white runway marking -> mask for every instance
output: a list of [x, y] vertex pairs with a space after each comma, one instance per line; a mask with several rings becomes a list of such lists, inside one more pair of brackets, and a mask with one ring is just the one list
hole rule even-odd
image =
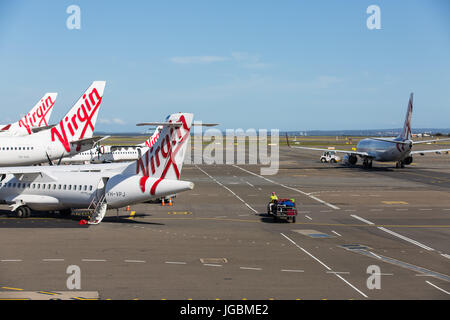
[[184, 265], [187, 263], [185, 262], [179, 262], [169, 261], [164, 262], [167, 264], [177, 264]]
[[205, 266], [220, 267], [222, 267], [222, 265], [216, 264], [202, 264]]
[[100, 259], [82, 259], [83, 262], [105, 262], [108, 260]]
[[230, 189], [221, 183], [217, 180], [202, 169], [195, 165], [195, 167], [201, 171], [211, 179], [218, 184], [227, 190], [231, 193], [242, 202], [250, 209], [255, 213], [258, 213], [258, 211], [253, 208], [246, 202], [240, 197]]
[[304, 216], [310, 220], [312, 220], [312, 218], [307, 215]]
[[51, 262], [57, 262], [64, 261], [64, 259], [42, 259], [42, 261]]
[[[329, 271], [333, 270], [330, 268], [325, 264], [317, 258], [301, 247], [291, 239], [284, 234], [282, 233], [280, 234], [284, 237], [298, 248], [325, 267], [328, 271]], [[339, 274], [335, 274], [335, 275], [356, 291], [366, 298], [368, 298], [368, 296], [366, 295], [358, 289], [351, 284], [341, 276]]]
[[247, 270], [255, 270], [259, 271], [263, 269], [261, 268], [247, 267], [240, 267], [240, 269]]
[[379, 259], [383, 259], [381, 257], [370, 251], [369, 251], [371, 254]]
[[0, 260], [2, 262], [21, 262], [24, 260], [16, 259], [8, 259], [4, 260]]
[[285, 272], [304, 272], [304, 270], [295, 270], [283, 269], [280, 271]]
[[350, 274], [350, 272], [340, 272], [332, 271], [328, 271], [325, 273], [338, 274]]
[[340, 234], [335, 231], [332, 230], [331, 232], [339, 236], [342, 236]]
[[124, 260], [125, 262], [130, 263], [146, 263], [146, 261], [140, 260]]
[[233, 164], [232, 166], [237, 168], [243, 171], [253, 175], [261, 178], [269, 182], [283, 187], [297, 192], [302, 194], [331, 208], [337, 210], [341, 209], [340, 208], [318, 198], [298, 189], [290, 187], [280, 183], [276, 182], [265, 177], [254, 173], [238, 166]]
[[414, 240], [407, 237], [401, 235], [397, 233], [387, 229], [383, 227], [378, 227], [378, 229], [382, 230], [390, 234], [402, 239], [418, 246], [429, 251], [434, 251], [434, 249], [420, 243]]
[[255, 186], [250, 183], [251, 182], [246, 181], [245, 182], [252, 187], [253, 187]]
[[425, 281], [425, 282], [439, 290], [447, 294], [448, 295], [450, 295], [450, 292], [447, 291], [439, 287], [428, 281]]
[[361, 221], [370, 225], [374, 225], [375, 224], [371, 222], [356, 215], [352, 215], [350, 216]]
[[[383, 227], [377, 227], [378, 229], [388, 233], [401, 239], [404, 240], [429, 251], [434, 251], [434, 249], [427, 246], [415, 240], [414, 240], [390, 230]], [[374, 225], [374, 223], [360, 217], [356, 215], [350, 215], [354, 218], [366, 223], [366, 224], [373, 225]]]

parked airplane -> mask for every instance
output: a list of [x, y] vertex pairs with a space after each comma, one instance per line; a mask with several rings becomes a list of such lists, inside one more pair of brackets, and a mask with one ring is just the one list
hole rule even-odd
[[61, 158], [65, 156], [73, 155], [91, 148], [101, 139], [93, 136], [94, 127], [97, 119], [99, 108], [101, 103], [105, 85], [105, 81], [94, 81], [91, 85], [59, 123], [55, 126], [27, 136], [4, 136], [0, 134], [0, 166], [12, 166], [37, 164]]
[[19, 218], [30, 216], [31, 210], [42, 211], [59, 211], [63, 214], [70, 214], [72, 209], [92, 209], [90, 224], [100, 224], [108, 208], [118, 208], [193, 189], [194, 183], [186, 181], [181, 181], [180, 177], [192, 125], [193, 115], [186, 113], [171, 114], [161, 133], [161, 138], [135, 162], [75, 166], [71, 165], [0, 168], [0, 201], [9, 205]]
[[[414, 154], [421, 154], [435, 152], [437, 153], [446, 151], [450, 151], [450, 149], [424, 150], [420, 151], [412, 151], [413, 145], [439, 141], [450, 140], [448, 139], [417, 141], [411, 141], [411, 120], [413, 108], [413, 93], [411, 93], [407, 109], [406, 117], [401, 134], [394, 138], [378, 138], [376, 137], [363, 139], [357, 144], [356, 151], [342, 150], [333, 149], [334, 152], [346, 153], [346, 161], [353, 165], [357, 163], [357, 156], [363, 159], [363, 168], [372, 168], [372, 161], [387, 162], [396, 162], [396, 168], [403, 167], [412, 163]], [[286, 136], [288, 147], [301, 149], [323, 151], [329, 151], [329, 149], [313, 148], [297, 146], [291, 146]]]
[[135, 145], [129, 145], [99, 146], [86, 151], [81, 152], [71, 157], [66, 157], [61, 160], [61, 163], [65, 164], [74, 163], [104, 163], [136, 160], [152, 146], [158, 139], [163, 126], [158, 126], [151, 137], [141, 144]]
[[49, 121], [51, 113], [52, 113], [54, 104], [57, 97], [57, 93], [46, 93], [34, 107], [24, 116], [18, 121], [11, 124], [5, 125], [0, 125], [0, 137], [11, 136], [20, 136], [32, 134], [34, 132], [49, 128]]

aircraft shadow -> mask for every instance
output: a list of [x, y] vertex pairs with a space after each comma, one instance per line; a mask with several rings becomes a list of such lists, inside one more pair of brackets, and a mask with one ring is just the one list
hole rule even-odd
[[260, 214], [255, 214], [260, 217], [260, 221], [264, 223], [271, 223], [269, 224], [278, 223], [288, 223], [290, 222], [285, 219], [279, 219], [275, 220], [272, 215], [270, 215], [266, 213], [258, 213]]

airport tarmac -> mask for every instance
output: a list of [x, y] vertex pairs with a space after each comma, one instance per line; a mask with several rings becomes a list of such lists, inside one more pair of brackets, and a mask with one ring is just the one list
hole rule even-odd
[[[394, 164], [374, 163], [373, 170], [363, 170], [360, 165], [352, 168], [337, 164], [322, 164], [318, 160], [321, 153], [295, 150], [280, 146], [280, 169], [276, 175], [261, 177], [259, 165], [187, 165], [183, 166], [182, 179], [196, 183], [194, 190], [179, 194], [172, 205], [142, 204], [132, 206], [130, 211], [109, 210], [107, 216], [99, 226], [79, 226], [77, 216], [67, 219], [45, 215], [24, 219], [8, 218], [3, 210], [0, 215], [0, 299], [59, 299], [260, 299], [450, 299], [450, 158], [447, 154], [416, 156], [413, 165], [397, 170]], [[273, 190], [281, 197], [295, 198], [299, 213], [296, 223], [276, 222], [266, 214], [266, 205]], [[67, 268], [72, 265], [79, 266], [81, 274], [81, 289], [72, 291], [67, 288]], [[368, 269], [381, 279], [378, 284]]]

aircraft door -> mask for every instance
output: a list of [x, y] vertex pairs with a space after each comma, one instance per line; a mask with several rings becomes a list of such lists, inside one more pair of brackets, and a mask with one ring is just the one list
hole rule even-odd
[[96, 194], [96, 200], [99, 201], [100, 201], [105, 194], [105, 190], [107, 182], [110, 179], [107, 177], [102, 177], [104, 178], [100, 179], [97, 187]]

